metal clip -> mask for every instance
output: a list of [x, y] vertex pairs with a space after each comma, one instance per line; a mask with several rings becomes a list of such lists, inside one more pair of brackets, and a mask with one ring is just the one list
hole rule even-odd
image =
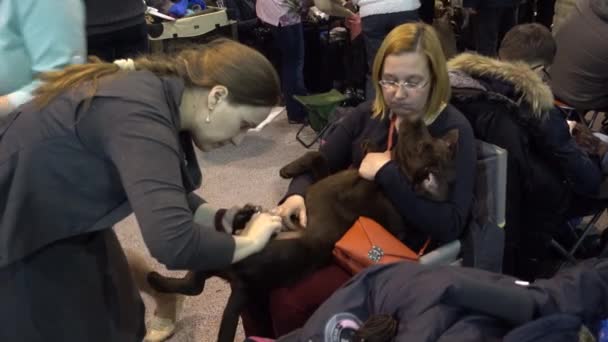
[[383, 249], [379, 247], [374, 245], [375, 246], [372, 246], [368, 253], [368, 257], [372, 262], [377, 263], [381, 260], [384, 255]]

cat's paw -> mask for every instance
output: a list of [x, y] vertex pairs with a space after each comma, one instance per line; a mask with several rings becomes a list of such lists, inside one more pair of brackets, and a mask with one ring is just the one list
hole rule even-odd
[[237, 211], [233, 219], [233, 225], [232, 223], [233, 233], [244, 229], [247, 224], [255, 214], [262, 211], [261, 207], [250, 204], [246, 204], [245, 206]]
[[285, 179], [289, 179], [293, 178], [296, 174], [295, 174], [294, 170], [292, 170], [291, 164], [289, 164], [280, 169], [279, 173], [282, 178]]

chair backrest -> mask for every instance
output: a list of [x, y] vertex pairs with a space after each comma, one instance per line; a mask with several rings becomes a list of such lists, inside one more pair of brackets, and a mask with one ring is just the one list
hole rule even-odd
[[507, 150], [501, 148], [495, 145], [477, 140], [477, 172], [474, 193], [473, 216], [480, 224], [491, 223], [503, 228], [505, 224], [506, 198], [507, 166]]
[[[440, 247], [421, 257], [419, 263], [432, 265], [447, 264], [468, 266], [495, 272], [501, 272], [505, 237], [503, 228], [505, 224], [507, 161], [507, 151], [492, 144], [477, 140], [477, 170], [471, 219], [463, 239], [454, 241]], [[463, 259], [458, 259], [460, 255]]]
[[497, 272], [502, 271], [502, 264], [505, 234], [503, 228], [505, 224], [507, 164], [507, 150], [477, 139], [477, 170], [471, 219], [463, 243], [463, 265]]

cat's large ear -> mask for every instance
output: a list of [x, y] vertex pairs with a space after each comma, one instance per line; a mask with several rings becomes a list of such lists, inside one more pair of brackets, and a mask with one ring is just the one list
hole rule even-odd
[[448, 146], [453, 156], [456, 152], [458, 147], [459, 134], [459, 130], [455, 128], [448, 131], [441, 139], [442, 140], [447, 143]]

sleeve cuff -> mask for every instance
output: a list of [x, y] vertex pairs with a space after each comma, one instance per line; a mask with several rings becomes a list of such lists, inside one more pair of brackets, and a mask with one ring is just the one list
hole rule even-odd
[[385, 185], [394, 184], [393, 180], [397, 174], [398, 177], [400, 170], [399, 172], [398, 166], [396, 162], [391, 160], [379, 169], [375, 177], [375, 182], [380, 185]]
[[194, 212], [194, 222], [205, 227], [211, 228], [215, 231], [215, 222], [216, 216], [218, 209], [214, 207], [207, 203], [202, 203]]
[[8, 101], [12, 106], [14, 108], [16, 108], [25, 103], [31, 100], [33, 97], [30, 92], [22, 91], [16, 91], [7, 95]]

